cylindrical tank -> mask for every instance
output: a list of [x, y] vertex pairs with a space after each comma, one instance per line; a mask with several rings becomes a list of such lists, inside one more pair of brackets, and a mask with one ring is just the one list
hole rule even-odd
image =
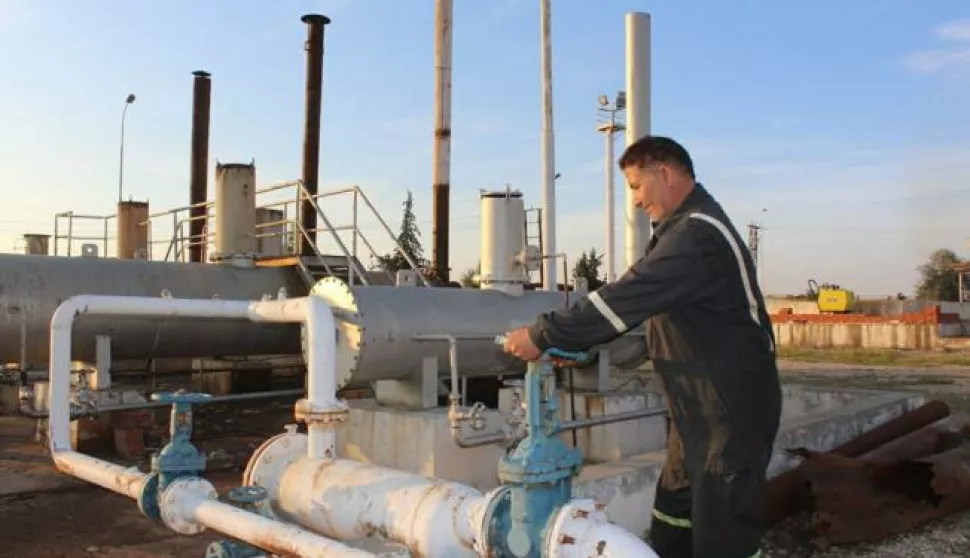
[[148, 229], [147, 222], [149, 218], [149, 206], [148, 202], [122, 201], [118, 203], [117, 224], [117, 257], [123, 259], [148, 259]]
[[[164, 291], [177, 298], [218, 298], [226, 300], [259, 300], [265, 295], [277, 296], [282, 287], [290, 297], [304, 296], [307, 290], [294, 270], [278, 268], [241, 268], [209, 264], [177, 263], [101, 258], [80, 258], [0, 254], [0, 361], [17, 361], [20, 357], [21, 320], [26, 318], [26, 359], [33, 365], [45, 365], [49, 359], [49, 327], [51, 318], [58, 305], [71, 296], [82, 294], [145, 296], [162, 296]], [[258, 324], [237, 320], [208, 320], [138, 319], [94, 316], [82, 316], [77, 320], [74, 332], [73, 359], [91, 361], [95, 358], [95, 335], [106, 334], [112, 338], [112, 357], [116, 360], [173, 357], [235, 356], [261, 354], [300, 354], [300, 326], [283, 324]]]
[[[530, 291], [518, 296], [495, 290], [440, 288], [408, 288], [384, 286], [353, 286], [330, 276], [318, 282], [311, 291], [329, 302], [337, 317], [338, 336], [337, 351], [338, 385], [345, 388], [376, 380], [413, 378], [419, 374], [424, 356], [437, 356], [442, 377], [449, 375], [449, 344], [445, 342], [416, 340], [417, 335], [443, 335], [487, 337], [479, 340], [461, 340], [459, 346], [459, 368], [462, 375], [473, 377], [525, 372], [525, 364], [516, 357], [507, 354], [490, 338], [517, 327], [531, 324], [540, 314], [566, 305], [566, 292]], [[645, 337], [641, 336], [625, 336], [609, 345], [611, 361], [618, 366], [637, 366], [646, 359]], [[577, 295], [569, 293], [569, 305], [577, 301]]]
[[25, 242], [25, 254], [32, 255], [43, 255], [45, 256], [49, 254], [49, 243], [50, 235], [46, 234], [39, 234], [27, 233], [22, 236]]
[[481, 213], [481, 261], [480, 288], [486, 290], [501, 290], [510, 294], [519, 294], [529, 278], [525, 268], [517, 262], [517, 258], [523, 251], [525, 239], [525, 217], [524, 202], [521, 191], [509, 191], [483, 192], [480, 199]]
[[228, 257], [234, 255], [253, 255], [255, 251], [256, 213], [255, 194], [256, 179], [255, 174], [256, 170], [254, 164], [218, 164], [216, 168], [215, 215], [216, 226], [215, 247], [217, 257]]

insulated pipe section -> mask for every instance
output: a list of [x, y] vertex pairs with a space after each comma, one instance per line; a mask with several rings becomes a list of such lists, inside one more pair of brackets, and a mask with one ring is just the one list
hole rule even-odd
[[354, 540], [378, 534], [392, 541], [408, 546], [414, 556], [468, 558], [479, 556], [478, 548], [482, 535], [482, 522], [488, 497], [468, 486], [350, 460], [321, 461], [305, 458], [306, 435], [288, 432], [270, 440], [255, 452], [243, 477], [243, 484], [262, 486], [267, 490], [273, 513], [282, 519], [297, 523], [315, 532], [340, 540]]

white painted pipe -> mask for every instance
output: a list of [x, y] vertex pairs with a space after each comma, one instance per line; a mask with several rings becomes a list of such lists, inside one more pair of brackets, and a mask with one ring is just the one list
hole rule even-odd
[[659, 558], [655, 551], [640, 538], [608, 521], [607, 516], [593, 500], [577, 499], [564, 506], [558, 513], [547, 535], [543, 554], [543, 558], [588, 558], [594, 556], [601, 558]]
[[[542, 230], [543, 256], [548, 256], [542, 260], [543, 272], [543, 290], [554, 291], [558, 290], [555, 254], [557, 253], [556, 244], [556, 204], [555, 181], [555, 155], [552, 95], [551, 25], [550, 0], [540, 0], [540, 32], [541, 42], [540, 67], [541, 79], [542, 131], [541, 136]], [[564, 282], [569, 278], [564, 277]]]
[[[651, 17], [648, 13], [634, 12], [625, 15], [626, 52], [626, 64], [625, 68], [627, 105], [626, 146], [650, 134], [651, 121]], [[627, 187], [625, 211], [625, 264], [629, 268], [644, 255], [650, 232], [650, 222], [645, 212], [635, 206], [634, 192]]]
[[[334, 325], [332, 313], [324, 302], [315, 298], [252, 302], [82, 295], [69, 298], [58, 307], [51, 320], [49, 402], [49, 435], [52, 458], [58, 470], [133, 499], [139, 499], [148, 476], [134, 469], [129, 469], [74, 451], [70, 441], [71, 337], [74, 320], [84, 314], [127, 316], [221, 318], [249, 319], [253, 321], [286, 322], [303, 321], [307, 326], [307, 355], [309, 400], [313, 409], [324, 409], [329, 405], [339, 406], [335, 398], [335, 379]], [[215, 502], [216, 495], [210, 484], [202, 479], [184, 479], [172, 484], [162, 496], [163, 519], [172, 529], [198, 532], [201, 524], [265, 550], [304, 557], [362, 558], [374, 555], [237, 508]], [[326, 436], [317, 436], [320, 446], [320, 453], [325, 453]]]
[[342, 543], [306, 531], [295, 526], [283, 524], [276, 521], [218, 501], [216, 491], [207, 480], [186, 478], [177, 480], [165, 490], [161, 502], [162, 518], [170, 528], [182, 534], [194, 534], [206, 527], [248, 543], [277, 555], [307, 558], [374, 558], [375, 554], [346, 546]]
[[355, 540], [374, 535], [380, 535], [391, 541], [407, 546], [415, 556], [464, 558], [480, 556], [484, 510], [490, 497], [468, 486], [351, 460], [320, 461], [305, 457], [306, 435], [288, 432], [279, 436], [256, 451], [244, 475], [243, 484], [263, 486], [267, 491], [272, 513], [281, 519], [295, 523], [315, 532], [338, 540]]

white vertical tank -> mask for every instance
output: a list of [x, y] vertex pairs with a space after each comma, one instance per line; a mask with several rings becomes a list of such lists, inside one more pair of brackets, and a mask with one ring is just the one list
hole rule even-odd
[[525, 251], [525, 211], [522, 193], [508, 188], [504, 191], [483, 191], [480, 196], [481, 214], [481, 261], [480, 288], [484, 290], [499, 290], [508, 294], [521, 295], [525, 284], [529, 279], [524, 257]]
[[255, 234], [256, 230], [255, 181], [255, 164], [217, 164], [216, 170], [215, 215], [216, 227], [214, 260], [230, 258], [234, 256], [252, 256], [256, 251]]

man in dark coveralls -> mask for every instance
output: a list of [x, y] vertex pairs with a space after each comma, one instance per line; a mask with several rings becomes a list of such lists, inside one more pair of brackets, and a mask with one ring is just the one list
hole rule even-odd
[[570, 308], [541, 315], [534, 325], [509, 332], [504, 350], [527, 360], [535, 360], [550, 347], [582, 352], [608, 342], [645, 322], [649, 356], [666, 392], [671, 420], [667, 458], [657, 487], [649, 543], [662, 558], [746, 558], [758, 556], [764, 521], [766, 473], [781, 414], [781, 390], [775, 358], [775, 341], [750, 254], [719, 203], [696, 181], [691, 157], [681, 145], [669, 138], [648, 136], [629, 146], [618, 161], [640, 208], [648, 213], [655, 228], [645, 253], [619, 280], [601, 287]]

